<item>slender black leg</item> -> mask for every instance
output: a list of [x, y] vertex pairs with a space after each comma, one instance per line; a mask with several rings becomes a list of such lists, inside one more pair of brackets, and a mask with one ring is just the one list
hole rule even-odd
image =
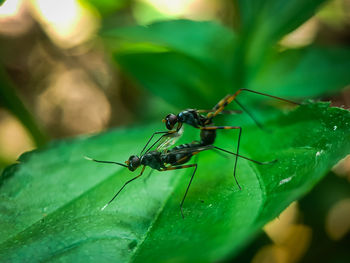
[[154, 132], [150, 138], [147, 142], [145, 146], [143, 148], [140, 154], [140, 156], [141, 156], [143, 152], [146, 148], [155, 135], [160, 134], [164, 134], [153, 144], [152, 145], [148, 150], [148, 152], [150, 148], [151, 149], [161, 138], [169, 133], [169, 131], [164, 131], [162, 132]]
[[195, 167], [192, 175], [190, 179], [190, 181], [186, 189], [186, 191], [180, 204], [180, 209], [182, 216], [183, 220], [184, 219], [183, 208], [183, 204], [187, 195], [188, 192], [191, 184], [193, 180], [195, 173], [197, 169], [197, 164], [194, 164], [194, 168]]
[[151, 169], [147, 176], [145, 176], [143, 181], [145, 182], [143, 183], [147, 183], [147, 182], [151, 176], [152, 174], [155, 170], [153, 169]]
[[125, 187], [128, 184], [138, 178], [142, 175], [144, 171], [146, 166], [143, 166], [143, 167], [139, 175], [127, 181], [120, 189], [107, 204], [102, 208], [100, 209], [103, 210], [114, 200]]
[[[264, 96], [273, 98], [279, 100], [289, 103], [297, 105], [301, 105], [301, 103], [296, 102], [289, 100], [279, 97], [264, 93], [248, 89], [244, 88], [243, 88], [239, 90], [241, 93], [241, 91], [245, 91], [253, 93]], [[237, 94], [238, 95], [240, 93]], [[237, 93], [238, 91], [236, 92]]]
[[237, 144], [237, 148], [235, 161], [234, 166], [234, 170], [233, 175], [234, 173], [234, 178], [240, 190], [242, 189], [239, 183], [238, 182], [236, 175], [237, 162], [238, 162], [239, 151], [241, 136], [242, 132], [242, 128], [238, 126], [205, 126], [207, 127], [202, 127], [199, 129], [204, 130], [209, 130], [226, 129], [238, 129], [239, 131]]
[[243, 111], [247, 113], [248, 115], [260, 129], [264, 130], [264, 129], [263, 125], [259, 122], [251, 112], [247, 110], [248, 109], [244, 106], [236, 99], [235, 102], [241, 107]]
[[161, 171], [175, 170], [179, 169], [183, 169], [193, 167], [195, 167], [189, 183], [186, 189], [186, 191], [184, 195], [180, 204], [180, 209], [183, 220], [184, 218], [183, 209], [183, 205], [188, 192], [193, 179], [196, 171], [197, 169], [197, 164], [188, 164], [190, 165], [173, 166], [162, 169]]
[[[224, 158], [228, 159], [231, 157], [227, 155], [226, 155], [219, 150], [215, 148], [217, 147], [214, 146], [213, 151], [214, 149], [216, 153]], [[234, 155], [236, 155], [235, 153]]]
[[242, 128], [240, 126], [239, 128], [239, 132], [237, 144], [237, 150], [236, 154], [237, 154], [235, 159], [234, 170], [234, 177], [237, 184], [240, 190], [241, 190], [241, 187], [238, 182], [236, 175], [236, 171], [238, 159], [239, 152], [240, 142], [242, 132]]
[[161, 139], [167, 136], [171, 136], [170, 135], [178, 132], [177, 130], [175, 131], [169, 131], [165, 133], [167, 134], [164, 134], [157, 139], [146, 151], [145, 153], [149, 152]]
[[[267, 162], [263, 162], [257, 161], [247, 157], [240, 155], [237, 156], [240, 158], [245, 159], [249, 161], [253, 162], [260, 165], [266, 165], [275, 163], [279, 160], [276, 159], [272, 161]], [[213, 148], [235, 156], [236, 156], [238, 155], [234, 153], [224, 149], [214, 146], [213, 147]]]

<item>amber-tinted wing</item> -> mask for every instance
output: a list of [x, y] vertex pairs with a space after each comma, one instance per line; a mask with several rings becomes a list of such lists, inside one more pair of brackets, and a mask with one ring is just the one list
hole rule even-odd
[[157, 145], [156, 148], [157, 151], [165, 151], [168, 149], [178, 141], [181, 137], [183, 133], [183, 125], [180, 130], [176, 132], [169, 134], [166, 135], [162, 137], [162, 138]]

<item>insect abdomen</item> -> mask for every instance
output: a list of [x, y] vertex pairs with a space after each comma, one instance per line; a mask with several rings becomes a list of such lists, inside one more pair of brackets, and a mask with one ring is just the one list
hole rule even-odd
[[200, 134], [201, 140], [201, 145], [210, 145], [214, 143], [215, 142], [216, 134], [216, 130], [206, 130], [202, 129]]

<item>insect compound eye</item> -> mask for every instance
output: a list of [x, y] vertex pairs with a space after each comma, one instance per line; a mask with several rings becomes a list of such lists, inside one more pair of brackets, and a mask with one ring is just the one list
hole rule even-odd
[[174, 126], [177, 122], [177, 116], [173, 114], [168, 114], [170, 115], [167, 115], [165, 119], [166, 127], [168, 130], [172, 130], [174, 127]]
[[130, 156], [130, 157], [128, 161], [128, 169], [131, 171], [133, 171], [137, 169], [140, 165], [140, 158], [137, 156], [134, 155]]

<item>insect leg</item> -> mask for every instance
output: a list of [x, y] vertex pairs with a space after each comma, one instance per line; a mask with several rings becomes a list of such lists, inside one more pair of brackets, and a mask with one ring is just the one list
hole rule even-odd
[[197, 164], [188, 164], [190, 165], [173, 166], [168, 167], [161, 170], [162, 171], [175, 170], [179, 169], [183, 169], [193, 167], [195, 167], [189, 183], [186, 189], [186, 191], [184, 195], [180, 204], [180, 209], [182, 217], [184, 220], [183, 208], [183, 204], [187, 195], [188, 192], [193, 179], [196, 171], [197, 169]]
[[[213, 150], [215, 150], [216, 153], [223, 157], [227, 159], [230, 157], [224, 154], [224, 153], [217, 149], [216, 148], [214, 145]], [[234, 155], [236, 155], [235, 153]]]
[[235, 161], [234, 166], [234, 178], [240, 190], [241, 190], [241, 187], [236, 177], [236, 170], [238, 159], [239, 153], [240, 141], [242, 132], [242, 128], [238, 126], [205, 126], [207, 127], [202, 127], [199, 129], [204, 130], [209, 130], [226, 129], [238, 129], [239, 131], [237, 144], [237, 148]]
[[[233, 99], [231, 99], [232, 96], [237, 96], [239, 94], [240, 91], [239, 89], [234, 95], [226, 95], [223, 99], [222, 99], [213, 107], [212, 111], [208, 113], [206, 117], [210, 120], [208, 123], [210, 122], [212, 118], [213, 118], [224, 110], [225, 107], [236, 97], [233, 97]], [[235, 95], [237, 93], [238, 93], [237, 95]]]
[[146, 148], [150, 142], [156, 134], [164, 134], [153, 144], [152, 145], [148, 150], [152, 148], [162, 137], [167, 135], [170, 132], [168, 131], [164, 131], [162, 132], [154, 132], [150, 138], [147, 142], [145, 146], [143, 148], [140, 154], [141, 156], [143, 152]]
[[264, 129], [263, 125], [259, 122], [251, 112], [247, 110], [248, 109], [244, 106], [236, 99], [235, 102], [241, 107], [243, 111], [247, 113], [248, 115], [254, 122], [259, 128], [263, 130]]
[[168, 131], [157, 139], [146, 151], [145, 153], [149, 152], [162, 138], [171, 135], [169, 134], [173, 134], [179, 131], [177, 131], [177, 130], [175, 131]]
[[143, 181], [145, 182], [143, 183], [147, 183], [148, 179], [150, 178], [152, 174], [155, 170], [153, 169], [151, 169], [149, 173], [147, 173], [149, 174], [145, 176]]
[[265, 165], [272, 164], [278, 161], [277, 159], [276, 159], [272, 161], [267, 162], [263, 162], [257, 161], [247, 157], [241, 155], [237, 155], [237, 154], [221, 148], [214, 146], [213, 147], [213, 148], [235, 156], [238, 156], [240, 158], [245, 159], [249, 161], [253, 162], [260, 165]]
[[[248, 115], [260, 129], [264, 129], [262, 124], [257, 120], [251, 112], [236, 99], [235, 100], [235, 101], [242, 109], [244, 113], [245, 111]], [[223, 110], [217, 114], [226, 114], [230, 115], [241, 114], [242, 112], [241, 110]], [[197, 110], [198, 113], [213, 113], [216, 111], [215, 106], [213, 109], [209, 110]], [[207, 115], [207, 117], [212, 119], [214, 117], [211, 117]]]
[[125, 187], [128, 184], [138, 178], [142, 175], [144, 171], [146, 166], [143, 166], [143, 167], [139, 175], [127, 181], [120, 189], [113, 197], [101, 210], [103, 210], [114, 200]]
[[209, 112], [207, 115], [207, 118], [211, 120], [213, 118], [218, 114], [230, 103], [243, 91], [245, 91], [272, 98], [283, 101], [293, 104], [298, 105], [300, 105], [300, 103], [295, 102], [282, 98], [264, 93], [259, 92], [244, 88], [237, 90], [234, 94], [230, 94], [226, 96], [215, 105], [213, 109], [213, 112]]
[[234, 94], [239, 93], [236, 96], [242, 91], [245, 91], [253, 93], [264, 96], [273, 98], [279, 100], [289, 103], [297, 105], [301, 105], [301, 103], [296, 102], [286, 99], [279, 97], [264, 93], [248, 89], [244, 88], [243, 88], [239, 90]]

